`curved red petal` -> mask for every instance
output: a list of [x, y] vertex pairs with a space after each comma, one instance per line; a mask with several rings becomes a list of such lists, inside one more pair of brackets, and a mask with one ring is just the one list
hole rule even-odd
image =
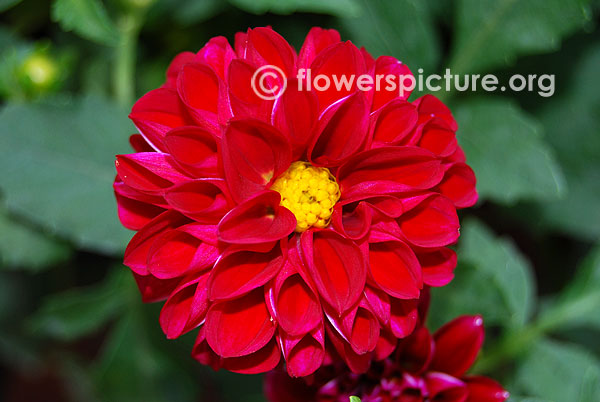
[[342, 199], [355, 199], [359, 197], [366, 198], [372, 195], [380, 195], [426, 189], [433, 187], [440, 182], [444, 173], [439, 160], [429, 151], [414, 147], [402, 146], [394, 146], [374, 149], [362, 152], [351, 158], [340, 167], [337, 176], [342, 193]]
[[220, 36], [211, 38], [203, 48], [196, 54], [196, 61], [202, 62], [210, 65], [220, 78], [224, 79], [230, 63], [235, 58], [235, 54], [229, 43], [225, 37]]
[[156, 152], [139, 152], [139, 153], [124, 155], [118, 155], [115, 164], [118, 175], [125, 184], [135, 189], [143, 192], [156, 193], [162, 191], [176, 183], [180, 183], [189, 179], [185, 174], [176, 168], [173, 158], [168, 154]]
[[469, 391], [469, 397], [467, 398], [467, 402], [503, 402], [510, 397], [510, 394], [498, 383], [494, 380], [487, 377], [479, 376], [463, 377]]
[[452, 200], [457, 208], [464, 208], [472, 206], [476, 203], [478, 196], [476, 189], [476, 178], [472, 169], [467, 165], [463, 163], [455, 163], [447, 170], [442, 181], [438, 185], [437, 187], [440, 193]]
[[308, 149], [308, 160], [315, 165], [329, 167], [338, 165], [360, 150], [364, 144], [368, 133], [369, 113], [367, 99], [361, 90], [341, 100], [325, 110], [319, 119], [317, 133]]
[[391, 298], [391, 314], [389, 327], [395, 336], [399, 338], [403, 338], [411, 334], [415, 328], [418, 320], [418, 313], [417, 306], [418, 304], [416, 300], [406, 300]]
[[420, 327], [413, 332], [410, 336], [400, 341], [396, 353], [396, 360], [404, 370], [413, 374], [418, 375], [426, 371], [433, 357], [434, 349], [435, 345], [432, 337], [428, 330], [424, 327]]
[[274, 337], [268, 344], [259, 350], [251, 354], [240, 357], [232, 357], [222, 359], [222, 367], [229, 371], [241, 374], [256, 374], [268, 372], [273, 369], [278, 365], [281, 358], [281, 353]]
[[[377, 80], [377, 76], [382, 76], [383, 80], [380, 79], [380, 88], [374, 91], [372, 110], [376, 110], [392, 100], [398, 98], [404, 100], [408, 99], [412, 91], [411, 84], [414, 82], [410, 80], [413, 76], [410, 70], [405, 64], [390, 56], [379, 56], [375, 62], [375, 70], [374, 74]], [[396, 85], [392, 88], [385, 80], [389, 76], [395, 77], [394, 81]]]
[[301, 246], [305, 264], [321, 296], [340, 314], [350, 308], [359, 298], [364, 288], [367, 270], [365, 264], [364, 258], [359, 248], [353, 241], [346, 239], [332, 231], [324, 231], [314, 232], [310, 230], [303, 233], [301, 237]]
[[218, 133], [218, 122], [217, 117], [221, 85], [220, 79], [210, 66], [198, 63], [184, 65], [179, 74], [177, 84], [177, 90], [180, 97], [183, 102], [188, 108], [190, 114], [198, 124], [211, 130]]
[[163, 87], [175, 89], [177, 84], [177, 78], [180, 72], [184, 65], [188, 64], [193, 62], [196, 56], [194, 53], [186, 51], [187, 52], [182, 52], [175, 56], [175, 57], [170, 63], [166, 73], [166, 81]]
[[245, 57], [257, 65], [272, 65], [277, 67], [284, 71], [288, 76], [292, 74], [295, 67], [296, 53], [283, 37], [270, 28], [266, 27], [253, 28], [248, 30], [247, 43], [247, 48]]
[[275, 329], [275, 325], [266, 306], [262, 289], [257, 289], [237, 299], [219, 302], [212, 305], [207, 314], [205, 325], [206, 339], [211, 348], [221, 357], [236, 357], [249, 355], [263, 348], [273, 336]]
[[240, 202], [248, 198], [254, 194], [265, 189], [282, 173], [288, 168], [291, 162], [291, 149], [287, 140], [280, 132], [270, 125], [254, 120], [234, 120], [229, 125], [222, 139], [222, 153], [225, 175], [233, 197], [235, 201]]
[[170, 207], [195, 220], [202, 223], [213, 224], [217, 223], [230, 210], [230, 205], [227, 195], [222, 191], [227, 189], [224, 181], [213, 179], [197, 179], [199, 180], [188, 181], [172, 187], [165, 194], [165, 199]]
[[377, 144], [390, 145], [415, 145], [410, 143], [410, 135], [416, 125], [418, 118], [417, 110], [415, 106], [401, 99], [397, 99], [390, 102], [378, 112], [374, 118], [375, 120], [373, 126], [372, 141]]
[[325, 29], [318, 27], [313, 27], [308, 33], [299, 53], [298, 64], [298, 68], [308, 68], [318, 54], [328, 47], [341, 42], [341, 40], [339, 32], [333, 29]]
[[275, 307], [277, 319], [280, 326], [287, 334], [294, 336], [305, 334], [314, 328], [321, 322], [323, 317], [321, 307], [317, 297], [306, 283], [300, 274], [296, 273], [289, 274], [286, 270], [282, 270], [276, 281], [275, 303]]
[[422, 247], [440, 247], [455, 243], [459, 236], [459, 222], [457, 214], [453, 204], [448, 198], [441, 196], [435, 195], [428, 198], [411, 211], [401, 216], [398, 220], [400, 229], [407, 240], [414, 245]]
[[420, 264], [411, 248], [403, 242], [397, 241], [393, 242], [371, 243], [369, 246], [370, 276], [379, 288], [383, 290], [391, 296], [403, 299], [415, 299], [419, 297], [420, 291], [423, 285]]
[[282, 267], [285, 260], [281, 247], [277, 244], [270, 252], [263, 253], [252, 251], [238, 251], [224, 254], [213, 269], [208, 284], [210, 300], [230, 299], [246, 293], [263, 285], [277, 274]]
[[218, 175], [218, 152], [217, 140], [213, 134], [199, 127], [193, 126], [184, 126], [172, 130], [167, 133], [164, 140], [165, 146], [174, 159], [197, 177], [214, 177]]
[[281, 198], [278, 192], [270, 191], [265, 191], [245, 201], [230, 211], [221, 221], [218, 226], [219, 239], [226, 242], [236, 244], [248, 244], [265, 243], [279, 240], [286, 237], [293, 232], [296, 226], [296, 219], [293, 213], [286, 208], [279, 205]]
[[418, 251], [417, 256], [421, 265], [423, 277], [423, 282], [429, 286], [438, 287], [447, 285], [454, 277], [454, 272], [457, 262], [457, 257], [455, 252], [448, 248], [440, 248], [438, 249]]
[[429, 397], [433, 400], [441, 402], [466, 402], [468, 395], [468, 389], [465, 383], [454, 377], [444, 373], [430, 372], [425, 375], [425, 382], [429, 393]]
[[149, 274], [144, 276], [133, 272], [133, 275], [139, 290], [142, 296], [142, 301], [145, 303], [149, 303], [166, 300], [177, 287], [181, 281], [180, 278], [168, 279], [169, 280], [159, 279]]
[[483, 343], [484, 337], [484, 333], [483, 320], [481, 316], [461, 316], [444, 325], [434, 334], [435, 346], [435, 351], [433, 359], [430, 366], [430, 370], [440, 371], [460, 378], [471, 366], [474, 362]]

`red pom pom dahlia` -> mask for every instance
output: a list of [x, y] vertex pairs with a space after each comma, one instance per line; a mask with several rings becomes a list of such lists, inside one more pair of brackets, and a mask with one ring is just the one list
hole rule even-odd
[[[290, 376], [307, 376], [329, 359], [332, 345], [355, 372], [365, 371], [373, 358], [383, 358], [393, 351], [397, 339], [411, 334], [417, 322], [417, 302], [424, 286], [443, 286], [452, 279], [456, 253], [446, 247], [460, 236], [456, 210], [476, 202], [475, 177], [454, 137], [457, 126], [449, 110], [431, 94], [408, 103], [410, 93], [385, 90], [362, 91], [355, 85], [321, 91], [300, 89], [296, 73], [303, 68], [328, 77], [393, 74], [397, 76], [411, 74], [406, 65], [385, 55], [375, 59], [349, 42], [341, 42], [337, 31], [313, 28], [298, 55], [284, 39], [268, 27], [237, 34], [234, 50], [223, 37], [212, 38], [198, 53], [179, 54], [168, 68], [166, 84], [139, 99], [129, 115], [140, 132], [130, 138], [136, 153], [116, 156], [117, 177], [114, 184], [121, 223], [137, 232], [127, 247], [124, 263], [132, 269], [145, 302], [166, 300], [159, 321], [169, 339], [200, 326], [193, 354], [200, 362], [242, 373], [265, 372], [276, 366], [283, 355]], [[269, 88], [288, 87], [277, 99], [264, 99], [252, 87], [254, 72], [268, 64], [283, 70], [285, 77], [270, 77], [265, 82]]]
[[478, 316], [461, 316], [443, 326], [432, 336], [425, 327], [420, 327], [408, 337], [400, 341], [393, 355], [382, 361], [377, 363], [365, 374], [354, 374], [342, 365], [320, 368], [311, 378], [292, 379], [280, 370], [274, 370], [265, 376], [265, 394], [270, 402], [347, 402], [350, 396], [359, 396], [363, 402], [382, 402], [386, 401], [411, 402], [439, 401], [448, 402], [503, 402], [510, 396], [498, 382], [486, 377], [464, 375], [474, 362], [483, 343], [484, 333], [482, 318]]

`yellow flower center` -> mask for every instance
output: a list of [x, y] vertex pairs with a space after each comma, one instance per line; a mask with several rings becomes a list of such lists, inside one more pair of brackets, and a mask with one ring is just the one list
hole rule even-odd
[[329, 224], [334, 206], [340, 197], [340, 190], [335, 178], [327, 168], [312, 166], [309, 162], [298, 161], [291, 164], [287, 171], [277, 178], [271, 189], [280, 193], [281, 197], [281, 205], [290, 210], [295, 216], [297, 220], [296, 232], [303, 232], [311, 227], [324, 228]]

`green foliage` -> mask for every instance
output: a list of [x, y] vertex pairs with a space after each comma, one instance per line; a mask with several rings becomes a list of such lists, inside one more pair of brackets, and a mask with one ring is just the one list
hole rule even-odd
[[120, 39], [120, 35], [118, 30], [109, 17], [103, 3], [99, 0], [55, 0], [52, 9], [52, 18], [55, 22], [59, 22], [65, 31], [73, 31], [84, 38], [106, 45], [117, 45]]
[[316, 0], [229, 0], [230, 3], [246, 11], [257, 14], [262, 14], [266, 12], [270, 12], [280, 14], [290, 14], [294, 12], [309, 12], [336, 15], [339, 16], [358, 16], [361, 10], [361, 8], [357, 0], [332, 0], [328, 1]]
[[460, 260], [455, 272], [456, 278], [448, 285], [433, 292], [433, 305], [431, 309], [432, 324], [437, 327], [453, 317], [465, 314], [481, 314], [488, 325], [492, 324], [515, 328], [522, 327], [527, 321], [533, 310], [535, 289], [530, 265], [510, 240], [495, 237], [481, 222], [470, 220], [462, 224], [460, 245], [458, 252]]
[[349, 400], [351, 401], [349, 402], [361, 402], [361, 399], [359, 397], [355, 396], [350, 396]]
[[93, 287], [85, 287], [71, 290], [53, 295], [44, 301], [42, 308], [31, 317], [30, 330], [38, 336], [47, 336], [64, 341], [76, 339], [89, 334], [103, 326], [121, 310], [125, 307], [127, 299], [127, 285], [131, 284], [129, 280], [131, 275], [123, 266], [113, 270], [103, 283]]
[[464, 73], [476, 71], [484, 71], [514, 62], [517, 56], [557, 50], [563, 37], [582, 27], [592, 17], [588, 5], [590, 0], [534, 0], [523, 1], [515, 0], [459, 0], [456, 9], [456, 39], [453, 43], [450, 62], [453, 73]]
[[30, 104], [9, 104], [0, 113], [0, 174], [0, 188], [4, 192], [7, 209], [86, 249], [110, 254], [122, 252], [130, 235], [115, 219], [116, 209], [111, 187], [114, 176], [114, 154], [128, 151], [127, 134], [133, 132], [133, 127], [126, 117], [126, 111], [101, 98], [87, 97], [48, 100], [42, 103]]
[[50, 237], [30, 226], [23, 224], [12, 218], [7, 214], [5, 210], [0, 209], [0, 269], [6, 269], [19, 268], [31, 271], [36, 272], [53, 265], [66, 260], [70, 254], [70, 250], [65, 244]]
[[12, 7], [16, 5], [22, 1], [23, 0], [0, 0], [0, 12], [7, 10]]
[[528, 353], [516, 374], [517, 384], [526, 394], [535, 395], [555, 402], [594, 402], [600, 400], [600, 362], [588, 352], [576, 346], [553, 341], [545, 338], [536, 343]]
[[525, 114], [513, 103], [504, 99], [491, 97], [487, 99], [475, 99], [459, 104], [455, 109], [456, 118], [459, 124], [458, 138], [468, 158], [468, 162], [477, 174], [479, 195], [483, 198], [510, 204], [521, 199], [536, 199], [540, 200], [555, 199], [564, 193], [564, 177], [552, 151], [543, 141], [540, 124]]
[[342, 20], [343, 25], [348, 31], [358, 46], [364, 46], [373, 56], [390, 55], [396, 57], [407, 65], [416, 73], [418, 69], [422, 68], [426, 71], [432, 71], [437, 65], [440, 55], [439, 39], [435, 32], [431, 16], [425, 3], [420, 1], [404, 0], [393, 1], [389, 0], [361, 0], [361, 4], [365, 11], [359, 17]]

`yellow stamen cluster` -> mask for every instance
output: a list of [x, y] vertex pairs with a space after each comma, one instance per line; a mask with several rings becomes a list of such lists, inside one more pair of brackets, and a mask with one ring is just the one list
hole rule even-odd
[[287, 171], [277, 178], [271, 188], [281, 194], [281, 205], [290, 210], [295, 216], [297, 220], [296, 232], [302, 232], [311, 227], [324, 228], [329, 224], [334, 206], [340, 197], [340, 190], [335, 178], [327, 168], [315, 167], [308, 162], [298, 161], [291, 164]]

